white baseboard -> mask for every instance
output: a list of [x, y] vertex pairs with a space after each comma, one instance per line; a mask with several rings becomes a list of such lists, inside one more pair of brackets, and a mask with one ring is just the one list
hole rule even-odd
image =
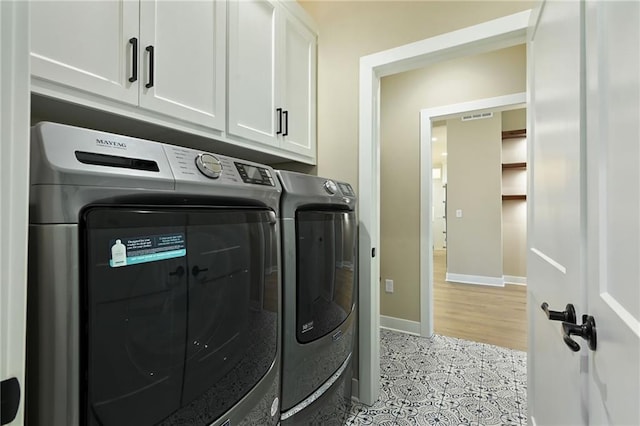
[[504, 282], [508, 284], [522, 285], [526, 286], [527, 285], [527, 281], [526, 277], [518, 276], [516, 276], [504, 275]]
[[455, 274], [447, 272], [445, 280], [449, 282], [453, 282], [478, 285], [495, 286], [504, 287], [505, 280], [504, 277], [496, 277], [480, 276], [460, 274]]
[[420, 336], [420, 322], [413, 321], [392, 317], [381, 315], [380, 320], [381, 328], [384, 328], [418, 336]]

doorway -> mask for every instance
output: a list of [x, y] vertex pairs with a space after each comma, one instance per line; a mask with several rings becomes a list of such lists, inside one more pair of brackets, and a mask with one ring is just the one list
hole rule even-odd
[[[431, 256], [424, 249], [421, 253], [421, 265], [427, 265], [427, 279], [421, 283], [422, 307], [432, 317], [422, 316], [423, 329], [431, 324], [430, 335], [434, 333], [526, 351], [526, 288], [520, 285], [526, 282], [526, 175], [526, 123], [524, 106], [525, 92], [511, 96], [479, 100], [471, 108], [471, 102], [421, 110], [421, 145], [430, 156], [421, 163], [422, 175], [430, 181], [423, 185], [421, 204], [431, 206], [421, 213], [421, 238], [430, 242]], [[451, 268], [447, 266], [447, 248], [452, 252]], [[445, 223], [451, 223], [451, 229], [441, 229]], [[452, 185], [450, 203], [448, 186]]]
[[[379, 262], [375, 250], [379, 244], [380, 226], [380, 155], [379, 146], [380, 77], [418, 68], [447, 59], [491, 51], [524, 43], [531, 11], [525, 11], [481, 24], [361, 58], [360, 67], [359, 173], [360, 191], [359, 203], [360, 219], [360, 242], [359, 257], [360, 285], [359, 382], [359, 396], [361, 403], [370, 404], [377, 400], [379, 393], [380, 323]], [[420, 250], [422, 254], [425, 244], [431, 256], [430, 241], [421, 237]], [[427, 278], [428, 273], [421, 268], [421, 283]], [[425, 312], [421, 307], [421, 318], [425, 318]], [[424, 170], [419, 181], [424, 183]], [[421, 206], [421, 211], [425, 211], [428, 206]], [[421, 329], [421, 335], [429, 330]]]

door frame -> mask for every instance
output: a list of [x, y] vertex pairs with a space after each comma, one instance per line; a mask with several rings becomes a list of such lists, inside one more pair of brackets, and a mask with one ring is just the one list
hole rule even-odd
[[25, 410], [25, 371], [27, 248], [29, 192], [30, 78], [29, 48], [30, 44], [29, 19], [29, 5], [26, 1], [0, 2], [0, 76], [0, 187], [0, 238], [4, 243], [4, 248], [0, 250], [0, 380], [18, 379], [21, 394], [17, 413], [10, 425], [23, 425]]
[[378, 399], [380, 388], [379, 384], [380, 370], [380, 323], [379, 256], [380, 212], [380, 77], [423, 67], [454, 58], [484, 53], [525, 43], [531, 9], [483, 23], [369, 55], [360, 58], [359, 96], [359, 215], [360, 219], [359, 238], [359, 325], [359, 371], [358, 395], [360, 402], [371, 406]]
[[431, 337], [434, 333], [433, 282], [433, 254], [432, 193], [433, 178], [432, 173], [432, 121], [449, 119], [458, 117], [462, 114], [482, 112], [498, 112], [520, 108], [526, 106], [526, 92], [483, 99], [420, 110], [420, 250], [420, 336]]

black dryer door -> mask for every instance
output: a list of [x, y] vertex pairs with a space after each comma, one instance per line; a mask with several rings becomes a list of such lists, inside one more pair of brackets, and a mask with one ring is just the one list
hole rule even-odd
[[324, 336], [340, 325], [352, 311], [355, 292], [355, 275], [356, 223], [355, 213], [351, 211], [331, 210], [297, 210], [296, 215], [296, 312], [296, 335], [299, 342], [306, 343]]

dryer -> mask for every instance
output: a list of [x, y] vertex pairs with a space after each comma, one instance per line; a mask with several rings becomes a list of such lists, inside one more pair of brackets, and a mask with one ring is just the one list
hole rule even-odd
[[68, 426], [83, 425], [274, 425], [279, 421], [280, 365], [280, 278], [278, 213], [281, 188], [271, 167], [219, 155], [133, 138], [50, 123], [40, 123], [32, 129], [27, 344], [27, 420], [30, 425]]
[[283, 275], [282, 409], [281, 420], [283, 425], [342, 424], [351, 406], [352, 355], [354, 343], [357, 288], [357, 234], [356, 197], [350, 184], [293, 172], [276, 171], [283, 188], [281, 207]]

